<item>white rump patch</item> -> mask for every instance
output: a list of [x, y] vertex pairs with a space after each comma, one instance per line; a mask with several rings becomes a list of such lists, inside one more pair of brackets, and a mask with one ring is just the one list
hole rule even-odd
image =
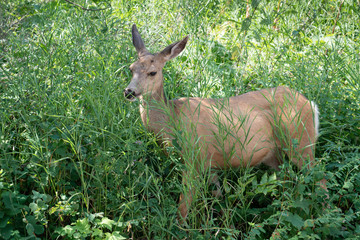
[[311, 100], [311, 105], [313, 110], [314, 116], [314, 123], [316, 138], [318, 137], [319, 133], [319, 113], [318, 106], [312, 101]]

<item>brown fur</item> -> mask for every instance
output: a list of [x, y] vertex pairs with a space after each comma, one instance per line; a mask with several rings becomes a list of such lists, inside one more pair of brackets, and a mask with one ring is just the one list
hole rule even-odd
[[[220, 99], [184, 98], [168, 100], [164, 97], [162, 69], [167, 61], [177, 56], [184, 48], [188, 38], [170, 45], [161, 52], [153, 55], [148, 52], [143, 43], [139, 33], [134, 24], [133, 29], [133, 42], [138, 52], [139, 59], [130, 66], [134, 76], [125, 91], [125, 97], [132, 99], [130, 93], [140, 99], [140, 112], [142, 120], [147, 129], [153, 132], [163, 141], [168, 141], [174, 138], [174, 129], [185, 131], [190, 134], [192, 142], [196, 142], [196, 148], [200, 149], [200, 154], [194, 159], [187, 159], [186, 165], [198, 167], [197, 164], [204, 164], [200, 167], [222, 168], [255, 166], [263, 162], [277, 170], [280, 163], [280, 152], [284, 151], [293, 162], [300, 168], [304, 166], [304, 161], [308, 162], [307, 166], [312, 167], [314, 160], [314, 152], [317, 130], [315, 126], [316, 110], [308, 99], [301, 94], [286, 87], [280, 87], [250, 92], [242, 95]], [[179, 210], [182, 218], [186, 218], [192, 199], [194, 189], [185, 194], [181, 194]], [[192, 177], [188, 172], [184, 172], [184, 185]], [[214, 176], [214, 182], [218, 178]], [[154, 76], [150, 74], [156, 72]]]

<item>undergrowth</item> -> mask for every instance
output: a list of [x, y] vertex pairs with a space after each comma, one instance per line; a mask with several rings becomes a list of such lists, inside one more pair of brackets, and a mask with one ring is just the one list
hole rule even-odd
[[[229, 1], [225, 0], [189, 1], [146, 0], [142, 1], [91, 1], [79, 0], [69, 1], [15, 0], [0, 2], [0, 239], [7, 239], [286, 239], [358, 239], [360, 235], [360, 174], [359, 170], [360, 102], [360, 57], [359, 52], [360, 6], [358, 1]], [[139, 117], [138, 103], [129, 103], [123, 97], [123, 91], [132, 76], [127, 67], [136, 60], [136, 54], [131, 42], [131, 25], [137, 24], [148, 47], [153, 52], [188, 35], [190, 39], [185, 51], [165, 67], [165, 92], [170, 99], [186, 96], [207, 97], [227, 97], [263, 88], [285, 85], [297, 90], [318, 104], [320, 112], [320, 134], [316, 148], [316, 166], [310, 170], [299, 170], [287, 160], [278, 172], [263, 167], [227, 170], [219, 173], [223, 197], [215, 198], [210, 194], [212, 186], [205, 185], [206, 176], [200, 179], [201, 188], [192, 209], [187, 228], [177, 222], [178, 196], [183, 190], [180, 174], [184, 167], [175, 147], [166, 147], [159, 144], [154, 135], [146, 131]], [[327, 180], [328, 195], [316, 184], [324, 174]]]

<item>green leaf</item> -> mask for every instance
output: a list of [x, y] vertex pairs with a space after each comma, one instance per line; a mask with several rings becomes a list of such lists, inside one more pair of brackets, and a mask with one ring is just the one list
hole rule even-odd
[[268, 182], [268, 177], [266, 172], [265, 172], [262, 177], [260, 183], [260, 184], [264, 184]]
[[8, 221], [10, 218], [9, 216], [5, 216], [4, 218], [4, 213], [2, 212], [0, 212], [0, 229], [5, 227], [7, 225]]
[[34, 235], [34, 228], [32, 224], [30, 223], [29, 222], [26, 226], [26, 228], [28, 235]]
[[277, 177], [275, 172], [269, 177], [268, 181], [269, 179], [269, 182], [272, 182], [277, 181]]
[[13, 204], [11, 200], [11, 193], [10, 191], [6, 191], [1, 194], [5, 208], [13, 210], [14, 208]]
[[102, 227], [105, 227], [109, 230], [111, 231], [112, 229], [112, 227], [114, 223], [114, 221], [106, 217], [105, 217], [103, 218], [102, 218], [100, 223], [98, 224]]
[[305, 219], [304, 226], [306, 228], [311, 228], [315, 226], [314, 221], [313, 219], [307, 219], [306, 221]]
[[87, 234], [91, 233], [90, 227], [91, 229], [91, 227], [89, 223], [87, 218], [83, 218], [83, 219], [77, 221], [75, 225], [75, 229], [79, 231], [79, 232], [83, 234]]
[[309, 214], [309, 206], [311, 205], [311, 201], [309, 200], [304, 199], [302, 200], [298, 200], [293, 203], [293, 207], [297, 208], [301, 208], [306, 214]]
[[100, 237], [102, 240], [103, 235], [104, 235], [103, 231], [97, 228], [95, 229], [93, 229], [92, 237]]
[[229, 193], [231, 190], [231, 188], [230, 188], [226, 178], [225, 178], [223, 182], [223, 186], [226, 193]]
[[39, 208], [37, 204], [35, 203], [30, 203], [29, 206], [32, 212], [34, 212]]
[[27, 219], [24, 221], [28, 221], [27, 222], [32, 224], [35, 225], [37, 221], [35, 217], [36, 216], [31, 215], [27, 215], [25, 218]]
[[272, 23], [271, 19], [269, 18], [263, 18], [260, 23], [262, 25], [271, 25]]
[[106, 233], [106, 235], [105, 240], [120, 240], [129, 239], [125, 237], [124, 237], [121, 235], [120, 234], [117, 230], [116, 232], [110, 233]]
[[356, 232], [359, 236], [360, 234], [360, 225], [357, 225], [355, 230], [355, 234]]
[[5, 240], [10, 239], [11, 236], [13, 232], [13, 226], [9, 225], [5, 226], [4, 228], [0, 228], [0, 237], [3, 237]]
[[297, 37], [299, 35], [299, 31], [295, 30], [292, 32], [292, 36]]
[[35, 200], [41, 198], [42, 196], [43, 195], [38, 192], [34, 190], [32, 190], [33, 195], [32, 198], [33, 199]]
[[297, 187], [297, 192], [300, 194], [304, 194], [305, 190], [306, 190], [306, 186], [303, 184], [299, 184]]
[[182, 149], [178, 142], [176, 138], [174, 139], [172, 139], [172, 145], [179, 151], [183, 150]]
[[43, 233], [44, 233], [45, 228], [44, 227], [44, 226], [40, 224], [36, 224], [32, 227], [34, 227], [34, 230], [35, 234], [40, 235]]
[[65, 236], [66, 235], [70, 237], [74, 234], [76, 230], [74, 229], [75, 228], [69, 225], [68, 225], [62, 228], [57, 232], [59, 232], [61, 236]]
[[353, 183], [349, 182], [351, 181], [346, 181], [343, 186], [344, 189], [349, 189], [347, 190], [352, 191], [354, 186]]
[[262, 0], [252, 0], [251, 3], [252, 8], [257, 8], [258, 6], [261, 1]]
[[241, 27], [241, 31], [247, 31], [249, 28], [251, 24], [251, 20], [250, 18], [246, 18], [242, 23]]
[[317, 182], [323, 179], [324, 177], [324, 173], [320, 171], [321, 172], [317, 171], [313, 174], [314, 179], [312, 179], [316, 182]]
[[292, 212], [287, 212], [287, 216], [285, 218], [286, 221], [290, 223], [299, 230], [304, 225], [304, 221], [299, 215], [291, 213]]

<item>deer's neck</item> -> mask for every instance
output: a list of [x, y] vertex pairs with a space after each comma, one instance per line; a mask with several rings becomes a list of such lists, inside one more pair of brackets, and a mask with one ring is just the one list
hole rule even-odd
[[142, 121], [146, 128], [156, 134], [160, 134], [167, 127], [169, 120], [169, 110], [168, 101], [165, 96], [164, 91], [163, 84], [160, 88], [153, 92], [149, 95], [140, 97], [140, 112]]

